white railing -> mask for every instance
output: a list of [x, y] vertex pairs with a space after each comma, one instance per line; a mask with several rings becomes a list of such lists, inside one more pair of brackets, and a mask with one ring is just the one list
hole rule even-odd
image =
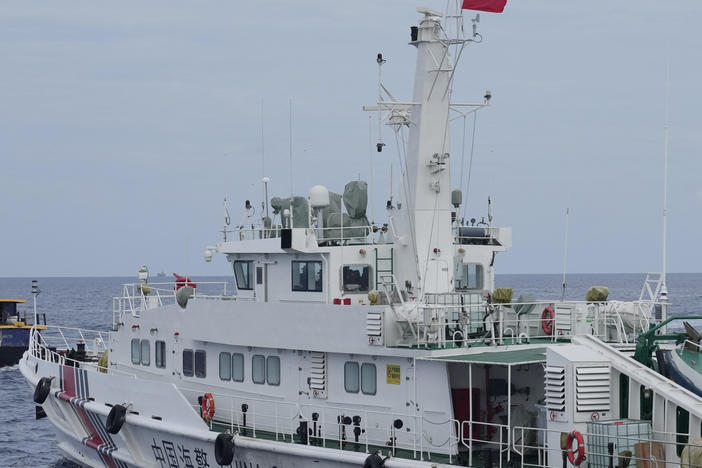
[[[344, 244], [353, 243], [368, 244], [385, 243], [393, 243], [387, 234], [388, 226], [344, 226], [317, 228], [313, 227], [305, 228], [309, 233], [313, 232], [316, 236], [318, 243], [336, 243], [343, 242]], [[226, 230], [226, 241], [241, 241], [278, 238], [281, 236], [282, 227], [278, 226], [273, 228], [245, 227], [241, 226], [231, 230]], [[383, 239], [380, 238], [382, 233]]]
[[[495, 423], [478, 422], [470, 421], [462, 421], [460, 425], [460, 444], [468, 450], [468, 466], [473, 466], [473, 457], [477, 445], [482, 455], [492, 456], [498, 459], [492, 461], [491, 465], [502, 468], [503, 464], [503, 459], [509, 461], [511, 457], [510, 448], [510, 432], [507, 425]], [[486, 433], [484, 437], [481, 436], [473, 437], [476, 432], [480, 434]]]
[[43, 361], [98, 371], [103, 373], [123, 375], [136, 378], [134, 374], [111, 368], [107, 365], [99, 365], [99, 359], [108, 351], [109, 339], [107, 332], [67, 327], [49, 326], [41, 329], [33, 327], [30, 333], [28, 349], [30, 355]]
[[[170, 282], [154, 283], [134, 283], [124, 284], [121, 296], [113, 298], [113, 327], [117, 327], [124, 323], [124, 313], [137, 317], [147, 310], [176, 303], [177, 285], [183, 285], [187, 283], [175, 280]], [[227, 282], [210, 282], [188, 281], [187, 284], [194, 284], [192, 299], [205, 300], [219, 300], [223, 299], [234, 300], [238, 298], [229, 294]]]
[[[216, 425], [227, 427], [230, 432], [255, 437], [261, 437], [300, 444], [370, 453], [380, 447], [386, 448], [392, 456], [403, 456], [415, 459], [431, 459], [432, 454], [448, 456], [450, 464], [454, 461], [461, 445], [461, 426], [457, 420], [433, 421], [422, 412], [415, 415], [404, 413], [308, 403], [296, 403], [279, 400], [208, 391], [215, 399], [215, 414], [213, 420], [208, 423], [211, 429]], [[192, 403], [206, 392], [202, 388], [178, 387]], [[200, 404], [193, 403], [191, 408], [202, 417]]]
[[[470, 301], [466, 298], [476, 294], [458, 294], [427, 295], [423, 303], [406, 303], [403, 310], [412, 305], [410, 313], [402, 314], [393, 309], [393, 318], [405, 331], [404, 336], [395, 345], [402, 346], [443, 348], [473, 343], [508, 344], [521, 344], [537, 339], [549, 342], [556, 342], [580, 334], [594, 335], [607, 343], [631, 344], [639, 334], [649, 330], [651, 304], [636, 302], [612, 302], [590, 303], [583, 301], [543, 301], [500, 304]], [[457, 303], [454, 298], [462, 296], [467, 299], [462, 303]], [[526, 308], [528, 312], [517, 312]], [[404, 304], [395, 304], [398, 308]]]
[[[621, 466], [620, 460], [624, 460], [626, 465], [637, 468], [662, 466], [685, 467], [690, 468], [698, 464], [694, 456], [687, 458], [688, 453], [682, 452], [685, 447], [699, 447], [695, 450], [702, 450], [702, 444], [691, 443], [692, 437], [687, 433], [651, 430], [650, 424], [645, 434], [632, 430], [627, 434], [625, 429], [611, 434], [606, 432], [607, 426], [601, 424], [602, 430], [595, 432], [580, 432], [583, 440], [585, 458], [590, 468], [606, 468], [610, 466]], [[547, 444], [548, 439], [560, 441], [562, 431], [517, 426], [512, 428], [512, 441], [511, 448], [520, 467], [541, 468], [562, 464], [561, 457], [566, 457], [566, 452], [559, 443], [554, 447]], [[633, 426], [641, 426], [650, 421], [634, 421]], [[557, 456], [558, 460], [554, 463], [549, 457]], [[632, 423], [629, 419], [622, 423]], [[540, 441], [544, 442], [528, 442], [526, 441]]]

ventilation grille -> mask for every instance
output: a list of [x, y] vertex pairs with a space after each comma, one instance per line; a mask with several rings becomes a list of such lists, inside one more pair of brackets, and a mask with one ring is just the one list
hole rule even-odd
[[366, 318], [366, 326], [369, 344], [373, 344], [382, 345], [382, 310], [375, 310], [368, 310]]
[[602, 412], [610, 410], [610, 369], [607, 365], [597, 367], [580, 367], [576, 368], [576, 412]]
[[312, 390], [312, 394], [315, 398], [326, 399], [326, 378], [327, 358], [326, 353], [320, 352], [310, 352], [310, 389]]
[[546, 401], [546, 406], [548, 410], [561, 412], [565, 410], [565, 371], [564, 367], [550, 366], [546, 368], [545, 377]]
[[571, 335], [572, 325], [572, 314], [573, 310], [569, 307], [557, 307], [555, 312], [556, 316], [555, 323], [555, 329], [560, 332], [559, 335]]

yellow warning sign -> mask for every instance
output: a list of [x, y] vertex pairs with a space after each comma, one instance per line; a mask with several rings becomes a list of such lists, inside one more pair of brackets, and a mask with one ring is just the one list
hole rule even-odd
[[401, 371], [399, 365], [392, 365], [388, 364], [386, 367], [386, 378], [387, 384], [400, 385], [401, 383]]

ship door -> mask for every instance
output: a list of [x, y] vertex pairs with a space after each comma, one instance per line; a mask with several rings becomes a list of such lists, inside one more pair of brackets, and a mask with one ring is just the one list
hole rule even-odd
[[254, 281], [254, 290], [256, 301], [263, 302], [268, 302], [267, 273], [268, 268], [268, 264], [263, 262], [255, 262]]

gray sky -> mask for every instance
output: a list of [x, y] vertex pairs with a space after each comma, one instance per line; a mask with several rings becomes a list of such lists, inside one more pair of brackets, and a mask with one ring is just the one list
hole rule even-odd
[[[409, 26], [416, 24], [415, 3], [406, 1], [306, 2], [41, 2], [3, 1], [0, 10], [0, 220], [0, 276], [87, 275], [132, 275], [143, 262], [154, 271], [218, 274], [230, 272], [222, 258], [206, 265], [202, 260], [203, 247], [220, 239], [223, 196], [231, 198], [233, 223], [240, 221], [244, 199], [261, 202], [260, 99], [264, 98], [265, 174], [272, 179], [271, 195], [289, 195], [288, 150], [288, 98], [294, 98], [294, 191], [299, 195], [318, 182], [338, 192], [348, 180], [369, 175], [368, 117], [359, 108], [375, 102], [378, 51], [385, 55], [384, 82], [397, 98], [410, 98], [415, 48], [408, 46]], [[561, 272], [565, 208], [570, 205], [569, 272], [642, 272], [660, 270], [663, 135], [666, 65], [670, 66], [670, 151], [669, 272], [701, 271], [702, 189], [702, 134], [698, 131], [702, 94], [702, 40], [697, 23], [702, 14], [700, 0], [616, 2], [609, 0], [571, 2], [511, 0], [504, 14], [483, 14], [479, 29], [486, 40], [465, 50], [453, 93], [456, 101], [478, 101], [487, 88], [493, 92], [492, 107], [479, 114], [468, 215], [485, 216], [488, 193], [495, 199], [495, 224], [513, 226], [513, 250], [498, 257], [498, 273]], [[377, 214], [388, 195], [390, 162], [398, 163], [392, 144], [376, 159], [375, 186]], [[454, 127], [452, 156], [456, 184], [461, 153], [461, 121]], [[390, 128], [383, 129], [386, 142], [394, 140]], [[440, 10], [445, 2], [424, 2]]]

